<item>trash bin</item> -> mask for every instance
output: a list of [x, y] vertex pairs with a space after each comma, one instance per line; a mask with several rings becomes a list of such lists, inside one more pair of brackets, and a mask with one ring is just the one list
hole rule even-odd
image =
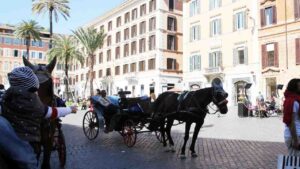
[[244, 106], [246, 105], [240, 102], [238, 104], [238, 116], [241, 117], [248, 117], [248, 110], [246, 106]]

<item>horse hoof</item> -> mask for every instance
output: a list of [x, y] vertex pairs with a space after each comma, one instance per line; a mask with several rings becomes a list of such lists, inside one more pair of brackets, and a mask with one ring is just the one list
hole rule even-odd
[[192, 153], [191, 156], [193, 158], [195, 158], [199, 156], [195, 153]]
[[181, 159], [186, 159], [186, 156], [183, 154], [182, 154], [178, 157]]

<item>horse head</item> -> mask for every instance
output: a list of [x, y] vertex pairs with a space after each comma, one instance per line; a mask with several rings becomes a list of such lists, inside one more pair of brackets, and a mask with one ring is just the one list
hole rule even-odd
[[53, 89], [53, 83], [51, 74], [56, 64], [56, 56], [48, 65], [44, 64], [41, 64], [35, 65], [31, 63], [24, 57], [23, 56], [23, 61], [24, 65], [29, 67], [30, 68], [31, 68], [38, 78], [39, 79], [40, 87], [38, 91], [39, 96], [43, 103], [48, 105], [52, 105], [53, 97], [54, 94]]
[[226, 114], [228, 111], [228, 109], [227, 105], [228, 101], [227, 100], [228, 94], [223, 88], [223, 87], [222, 83], [220, 79], [214, 79], [212, 83], [212, 101], [218, 108], [221, 114]]

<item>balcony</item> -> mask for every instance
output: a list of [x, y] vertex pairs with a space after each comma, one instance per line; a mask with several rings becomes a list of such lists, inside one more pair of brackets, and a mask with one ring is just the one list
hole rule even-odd
[[213, 67], [205, 68], [204, 74], [206, 75], [219, 74], [223, 72], [223, 68], [220, 66], [216, 67]]

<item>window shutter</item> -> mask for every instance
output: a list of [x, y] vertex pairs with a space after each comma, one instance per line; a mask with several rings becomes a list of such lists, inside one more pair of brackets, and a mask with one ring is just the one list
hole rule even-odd
[[210, 21], [210, 37], [212, 37], [213, 33], [213, 21]]
[[262, 55], [261, 59], [262, 57], [262, 69], [266, 68], [267, 66], [267, 56], [266, 45], [262, 45], [262, 52], [261, 57]]
[[209, 0], [209, 10], [212, 10], [213, 8], [213, 0]]
[[300, 65], [300, 38], [297, 38], [296, 41], [296, 65]]
[[261, 18], [260, 16], [261, 20], [261, 27], [264, 27], [266, 23], [265, 16], [265, 9], [261, 9], [260, 12]]
[[193, 42], [193, 27], [191, 27], [190, 30], [190, 42]]
[[218, 52], [218, 65], [216, 65], [222, 67], [223, 63], [222, 65], [222, 52], [220, 52], [222, 51]]
[[200, 40], [201, 38], [201, 37], [200, 24], [199, 26], [198, 24], [197, 29], [197, 39]]
[[294, 13], [295, 19], [298, 19], [299, 17], [299, 4], [300, 6], [299, 0], [294, 0]]
[[274, 43], [274, 63], [275, 67], [279, 67], [279, 60], [278, 55], [279, 57], [278, 52], [278, 42]]
[[199, 55], [197, 55], [197, 70], [200, 70], [201, 68], [201, 56]]
[[209, 55], [209, 66], [210, 68], [213, 67], [213, 56], [211, 52]]
[[244, 49], [244, 59], [245, 65], [248, 65], [248, 49], [247, 45]]
[[177, 31], [177, 19], [175, 18], [173, 18], [174, 22], [174, 31]]
[[236, 14], [234, 14], [233, 17], [233, 32], [237, 31], [236, 30]]
[[196, 1], [197, 5], [196, 3], [197, 7], [197, 14], [200, 14], [200, 6], [201, 8], [200, 4], [200, 0], [198, 0]]
[[221, 19], [218, 19], [218, 32], [220, 36], [222, 33], [222, 26]]
[[190, 17], [194, 16], [193, 15], [193, 9], [194, 11], [193, 6], [193, 1], [191, 1], [190, 4]]
[[276, 6], [274, 6], [272, 7], [273, 13], [273, 24], [277, 24], [277, 13]]
[[192, 55], [189, 59], [189, 60], [190, 65], [189, 63], [190, 72], [194, 71], [193, 70], [193, 57]]
[[243, 12], [243, 17], [244, 25], [244, 29], [247, 29], [248, 27], [248, 20], [247, 13], [245, 12]]
[[219, 4], [218, 4], [220, 8], [222, 5], [222, 0], [219, 0]]
[[238, 58], [238, 52], [236, 48], [234, 48], [233, 51], [233, 65], [235, 66], [239, 63]]

